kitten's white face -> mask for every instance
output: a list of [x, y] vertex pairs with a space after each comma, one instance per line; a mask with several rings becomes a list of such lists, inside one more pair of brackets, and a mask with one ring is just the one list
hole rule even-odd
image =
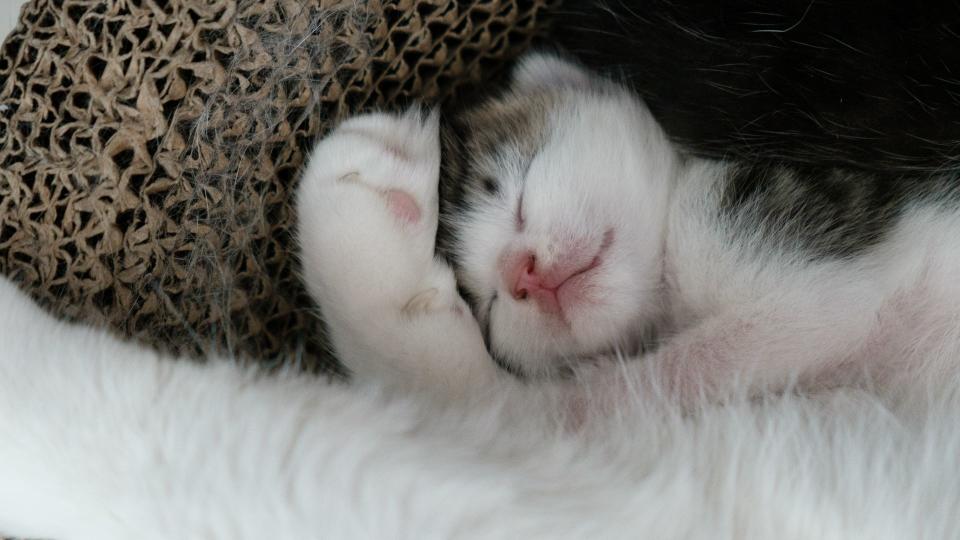
[[537, 55], [527, 58], [519, 67], [510, 93], [468, 114], [458, 129], [465, 130], [466, 163], [458, 173], [463, 186], [458, 208], [447, 216], [456, 237], [453, 245], [459, 280], [472, 300], [494, 356], [528, 373], [547, 372], [576, 358], [621, 347], [632, 347], [643, 324], [659, 311], [658, 298], [662, 267], [662, 248], [668, 195], [676, 158], [660, 129], [641, 102], [626, 90], [604, 80], [593, 79], [578, 67], [555, 58]]

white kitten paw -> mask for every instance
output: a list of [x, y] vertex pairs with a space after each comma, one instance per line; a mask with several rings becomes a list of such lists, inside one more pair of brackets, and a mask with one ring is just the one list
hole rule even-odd
[[304, 274], [309, 288], [326, 311], [334, 310], [344, 301], [360, 306], [391, 308], [408, 315], [460, 307], [453, 279], [443, 263], [434, 259], [434, 247], [438, 217], [438, 188], [440, 156], [438, 115], [414, 108], [400, 115], [377, 113], [356, 117], [343, 123], [318, 144], [301, 182], [298, 195], [299, 238], [303, 254]]
[[424, 114], [417, 108], [400, 115], [369, 114], [346, 121], [318, 144], [300, 184], [297, 200], [299, 241], [302, 251], [303, 276], [308, 289], [320, 306], [338, 357], [357, 379], [396, 383], [411, 388], [438, 388], [440, 395], [459, 396], [471, 388], [494, 380], [497, 375], [495, 366], [487, 354], [480, 330], [457, 291], [453, 270], [434, 254], [439, 208], [438, 188], [440, 161], [439, 121], [436, 114]]

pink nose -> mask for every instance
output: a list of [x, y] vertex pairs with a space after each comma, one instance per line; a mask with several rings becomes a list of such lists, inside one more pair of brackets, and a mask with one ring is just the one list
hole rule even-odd
[[560, 284], [549, 286], [548, 281], [556, 281], [555, 277], [537, 266], [536, 256], [529, 252], [519, 253], [512, 257], [504, 270], [504, 277], [514, 299], [520, 301], [529, 299], [534, 301], [543, 312], [550, 313], [559, 313], [561, 309], [557, 296], [557, 290]]

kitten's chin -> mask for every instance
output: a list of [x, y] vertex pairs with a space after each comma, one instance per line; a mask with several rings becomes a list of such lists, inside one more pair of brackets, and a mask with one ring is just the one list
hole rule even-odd
[[491, 352], [508, 371], [519, 372], [527, 376], [552, 376], [583, 363], [602, 357], [626, 357], [636, 355], [640, 349], [641, 325], [630, 316], [618, 317], [613, 314], [594, 309], [581, 308], [568, 311], [565, 321], [552, 316], [540, 314], [514, 319], [509, 324], [495, 325], [492, 337]]
[[565, 353], [553, 355], [546, 354], [539, 356], [530, 355], [523, 357], [508, 354], [501, 351], [494, 351], [493, 357], [498, 365], [506, 371], [522, 378], [535, 379], [562, 378], [576, 372], [586, 366], [609, 362], [626, 360], [639, 357], [642, 351], [642, 345], [638, 339], [635, 343], [610, 345], [577, 354]]

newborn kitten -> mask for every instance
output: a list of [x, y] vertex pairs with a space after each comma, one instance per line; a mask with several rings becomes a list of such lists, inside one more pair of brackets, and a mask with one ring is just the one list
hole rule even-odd
[[[794, 373], [829, 384], [866, 366], [886, 380], [932, 362], [934, 375], [954, 366], [958, 341], [958, 197], [949, 179], [881, 181], [852, 173], [727, 164], [682, 156], [672, 147], [642, 103], [626, 89], [555, 57], [533, 55], [522, 61], [508, 92], [445, 125], [442, 258], [434, 255], [441, 209], [441, 126], [436, 113], [370, 114], [348, 120], [318, 144], [297, 193], [299, 237], [306, 283], [326, 316], [337, 352], [359, 382], [423, 391], [428, 399], [396, 397], [297, 376], [263, 376], [223, 358], [199, 365], [51, 317], [4, 279], [0, 289], [0, 532], [32, 537], [108, 540], [134, 538], [618, 538], [635, 533], [660, 538], [768, 537], [776, 530], [802, 537], [949, 537], [955, 528], [956, 489], [942, 479], [956, 464], [955, 400], [914, 384], [918, 397], [948, 398], [913, 421], [869, 398], [851, 405], [855, 393], [836, 392], [834, 402], [788, 398], [770, 407], [719, 407], [699, 422], [682, 422], [678, 409], [649, 407], [622, 392], [656, 390], [660, 381], [684, 400], [700, 392], [721, 398], [740, 374], [751, 374], [756, 389], [780, 386]], [[623, 422], [577, 424], [577, 408], [610, 398], [630, 418]], [[584, 385], [547, 381], [519, 382], [496, 367], [486, 346], [505, 364], [532, 377], [573, 368]], [[660, 334], [636, 362], [596, 364], [613, 350], [632, 350], [648, 325]], [[435, 408], [432, 397], [454, 401]], [[876, 465], [898, 463], [892, 472]]]
[[438, 216], [437, 184], [440, 161], [440, 129], [435, 115], [369, 115], [348, 121], [320, 144], [301, 191], [301, 239], [305, 244], [305, 279], [324, 309], [338, 353], [359, 378], [397, 379], [418, 385], [460, 389], [498, 379], [486, 350], [510, 370], [537, 377], [578, 369], [612, 353], [635, 355], [648, 327], [659, 338], [626, 370], [644, 374], [685, 400], [699, 395], [720, 398], [737, 382], [748, 378], [753, 389], [780, 388], [798, 376], [803, 383], [836, 384], [865, 374], [886, 381], [928, 363], [952, 364], [959, 344], [960, 289], [952, 275], [960, 263], [958, 193], [949, 177], [882, 179], [853, 171], [711, 161], [683, 155], [672, 145], [640, 99], [624, 87], [556, 57], [532, 54], [521, 62], [507, 92], [451, 119], [443, 129], [444, 181], [440, 189], [440, 250], [455, 269], [456, 280], [476, 320], [467, 315], [446, 264], [432, 256]]

